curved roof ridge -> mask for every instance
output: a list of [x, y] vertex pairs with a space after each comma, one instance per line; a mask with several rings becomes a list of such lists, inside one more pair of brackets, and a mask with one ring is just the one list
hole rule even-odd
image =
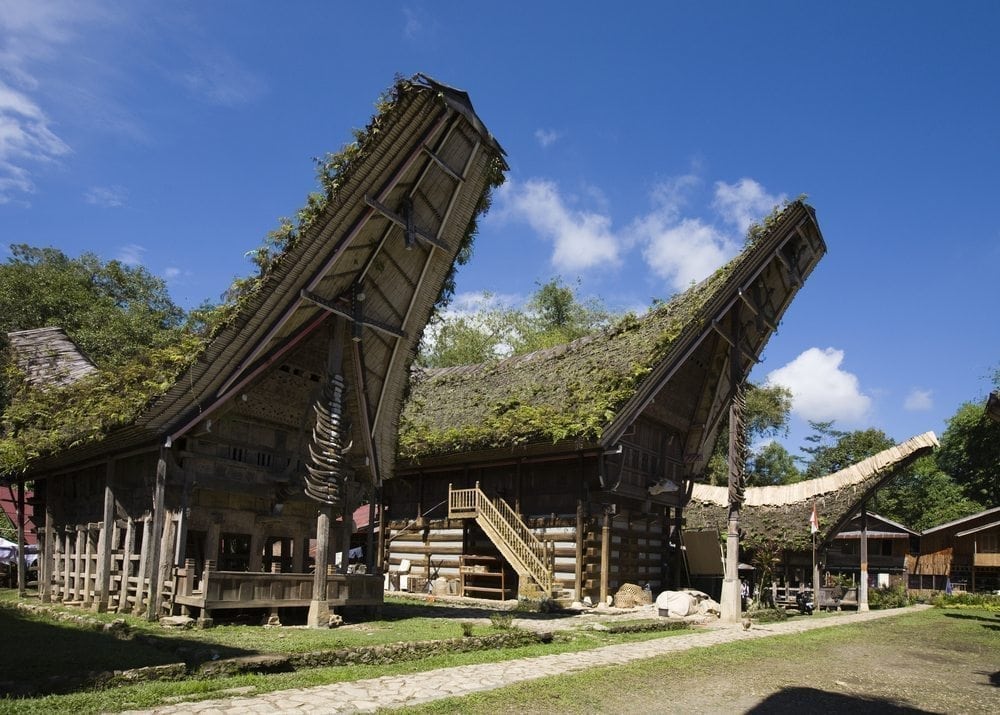
[[[915, 453], [937, 447], [939, 443], [933, 431], [928, 431], [829, 475], [786, 485], [757, 487], [750, 487], [745, 490], [744, 506], [780, 506], [807, 501], [815, 497], [859, 484], [907, 459]], [[692, 493], [692, 499], [728, 507], [728, 487], [695, 484]]]

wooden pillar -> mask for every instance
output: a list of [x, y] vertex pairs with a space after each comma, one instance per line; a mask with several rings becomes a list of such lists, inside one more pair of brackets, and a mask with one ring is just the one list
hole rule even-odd
[[305, 555], [308, 547], [307, 545], [308, 539], [298, 532], [297, 532], [293, 540], [292, 551], [292, 573], [304, 573]]
[[[71, 541], [71, 534], [75, 534], [75, 530], [72, 530], [72, 527], [66, 526], [63, 533], [63, 574], [62, 601], [65, 602], [72, 601], [75, 588], [72, 565], [75, 558], [75, 541]], [[71, 555], [71, 548], [74, 550]]]
[[585, 538], [584, 509], [582, 500], [578, 500], [576, 514], [575, 564], [574, 595], [574, 600], [578, 602], [582, 601], [584, 558], [584, 542]]
[[375, 549], [376, 515], [376, 501], [378, 496], [379, 489], [373, 489], [369, 500], [368, 521], [368, 527], [365, 552], [365, 558], [366, 572], [370, 574], [377, 574], [377, 561]]
[[85, 560], [87, 536], [86, 525], [82, 525], [78, 524], [75, 529], [75, 538], [74, 561], [73, 569], [74, 577], [73, 601], [80, 602], [84, 601], [86, 590], [86, 583], [84, 579], [85, 573]]
[[330, 612], [326, 596], [330, 526], [332, 507], [321, 503], [317, 516], [316, 554], [312, 597], [307, 618], [307, 625], [314, 628], [328, 627]]
[[162, 448], [157, 464], [153, 500], [153, 511], [152, 530], [149, 547], [149, 584], [147, 596], [148, 607], [147, 618], [150, 622], [158, 619], [161, 602], [160, 566], [161, 542], [166, 522], [165, 495], [166, 472], [167, 467]]
[[109, 606], [111, 581], [113, 537], [115, 529], [115, 510], [114, 477], [115, 463], [113, 459], [109, 459], [106, 470], [103, 512], [103, 518], [99, 540], [99, 550], [97, 596], [94, 603], [95, 610], [99, 612], [106, 612]]
[[160, 553], [158, 568], [158, 597], [155, 601], [155, 615], [152, 620], [157, 620], [162, 612], [164, 597], [167, 592], [167, 585], [173, 581], [175, 545], [177, 537], [179, 517], [175, 511], [166, 510], [164, 528], [161, 538]]
[[204, 549], [204, 559], [218, 563], [220, 556], [221, 532], [221, 523], [217, 518], [213, 518], [213, 520], [209, 525], [206, 533]]
[[137, 580], [133, 613], [141, 614], [147, 601], [146, 590], [149, 577], [150, 556], [152, 549], [152, 517], [148, 513], [143, 516], [142, 522], [142, 537], [137, 574]]
[[377, 567], [377, 573], [382, 574], [388, 570], [387, 564], [386, 551], [387, 542], [386, 537], [386, 523], [385, 516], [386, 508], [384, 491], [381, 487], [378, 491], [379, 495], [378, 526], [378, 547], [377, 552], [378, 556]]
[[53, 484], [51, 479], [46, 483], [45, 504], [45, 522], [41, 556], [42, 560], [42, 569], [40, 573], [40, 598], [43, 603], [51, 603], [52, 595], [57, 567], [55, 553], [55, 540], [54, 517], [52, 504], [53, 500]]
[[602, 526], [601, 551], [600, 586], [600, 600], [602, 605], [607, 605], [609, 586], [610, 554], [611, 550], [611, 516], [606, 506]]
[[345, 497], [343, 503], [342, 515], [341, 554], [341, 562], [340, 573], [346, 574], [348, 572], [349, 558], [349, 553], [351, 546], [351, 539], [353, 532], [353, 513], [349, 505], [353, 502], [348, 498], [351, 491], [345, 483]]
[[265, 536], [258, 527], [254, 531], [251, 535], [248, 571], [253, 572], [261, 572], [263, 569], [262, 565], [263, 559], [263, 552], [266, 541]]
[[867, 527], [867, 502], [863, 501], [861, 509], [860, 540], [860, 582], [858, 588], [858, 608], [859, 612], [869, 611], [868, 592], [868, 550]]
[[117, 604], [117, 612], [121, 613], [129, 611], [128, 595], [130, 578], [132, 574], [132, 555], [134, 550], [135, 536], [134, 520], [130, 517], [127, 519], [124, 541], [122, 548], [122, 565], [120, 573], [120, 580]]
[[18, 575], [18, 591], [20, 597], [25, 597], [27, 588], [27, 566], [25, 550], [25, 484], [23, 480], [18, 483], [18, 487], [16, 515], [17, 519]]
[[184, 484], [181, 501], [181, 505], [178, 515], [177, 532], [173, 563], [178, 566], [185, 563], [186, 559], [187, 533], [188, 533], [189, 523], [191, 480], [190, 476], [185, 471], [184, 476]]

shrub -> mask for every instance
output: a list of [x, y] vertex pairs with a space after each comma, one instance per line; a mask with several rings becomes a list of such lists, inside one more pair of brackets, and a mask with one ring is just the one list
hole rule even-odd
[[931, 603], [938, 608], [971, 608], [984, 609], [992, 611], [1000, 611], [1000, 595], [972, 593], [951, 594], [937, 594], [931, 599]]
[[501, 630], [509, 630], [512, 628], [513, 620], [513, 614], [506, 612], [495, 612], [490, 615], [491, 624], [494, 629]]
[[872, 609], [884, 609], [904, 607], [912, 604], [904, 586], [900, 585], [874, 589], [869, 592], [869, 607]]
[[470, 622], [461, 622], [461, 626], [463, 637], [472, 637], [474, 624]]

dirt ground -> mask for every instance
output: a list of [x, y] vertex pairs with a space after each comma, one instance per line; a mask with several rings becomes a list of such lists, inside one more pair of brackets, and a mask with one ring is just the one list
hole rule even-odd
[[728, 649], [725, 645], [690, 652], [696, 659], [681, 665], [670, 656], [567, 678], [565, 684], [526, 683], [513, 688], [520, 692], [512, 698], [487, 694], [461, 700], [461, 712], [492, 714], [522, 711], [528, 701], [533, 713], [774, 713], [848, 713], [852, 715], [912, 713], [1000, 713], [1000, 614], [982, 612], [938, 611], [935, 617], [910, 620], [903, 616], [840, 629], [832, 639], [818, 634], [831, 633], [826, 629], [797, 637], [804, 639], [791, 646], [777, 638], [753, 641], [750, 649]]

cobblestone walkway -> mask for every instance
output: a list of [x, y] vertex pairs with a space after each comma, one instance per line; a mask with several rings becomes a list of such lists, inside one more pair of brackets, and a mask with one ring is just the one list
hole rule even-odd
[[890, 617], [912, 609], [890, 609], [863, 613], [842, 614], [837, 617], [793, 620], [788, 622], [757, 625], [746, 631], [741, 625], [719, 625], [689, 634], [626, 644], [611, 645], [584, 651], [518, 659], [501, 662], [452, 667], [404, 675], [382, 677], [306, 688], [277, 691], [250, 697], [237, 697], [190, 702], [130, 713], [152, 713], [158, 715], [193, 713], [201, 715], [236, 715], [246, 713], [342, 713], [373, 712], [380, 708], [404, 707], [453, 696], [460, 696], [544, 677], [571, 673], [594, 667], [623, 664], [642, 659], [739, 640], [750, 640]]

